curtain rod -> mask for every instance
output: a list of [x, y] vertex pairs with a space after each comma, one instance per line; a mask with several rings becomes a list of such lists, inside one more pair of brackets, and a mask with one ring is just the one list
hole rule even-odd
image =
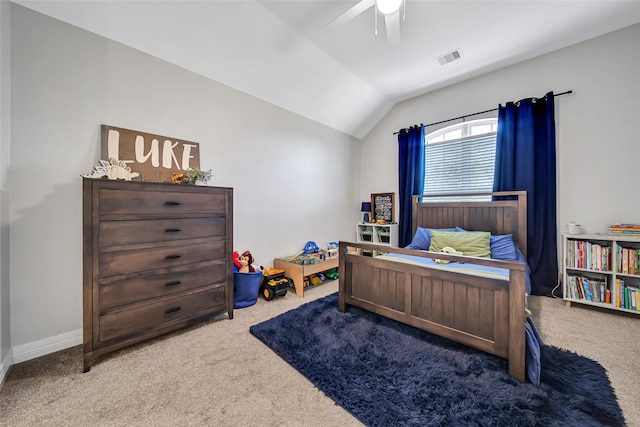
[[[474, 116], [490, 112], [497, 111], [498, 108], [491, 109], [475, 113], [465, 115], [457, 117], [436, 122], [424, 125], [426, 127], [440, 124], [452, 121], [463, 119]], [[562, 93], [554, 94], [554, 97], [573, 93], [571, 89]], [[396, 136], [400, 131], [392, 133]], [[400, 130], [405, 130], [408, 128], [404, 128]]]

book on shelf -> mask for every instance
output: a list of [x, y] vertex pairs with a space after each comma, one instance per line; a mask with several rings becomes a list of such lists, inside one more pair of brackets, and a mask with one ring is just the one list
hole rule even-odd
[[575, 282], [575, 278], [573, 276], [569, 276], [568, 279], [568, 293], [570, 298], [577, 299], [577, 291]]
[[640, 290], [637, 286], [632, 286], [624, 282], [624, 280], [620, 280], [619, 288], [618, 290], [620, 297], [620, 304], [616, 306], [628, 310], [636, 311], [640, 311]]
[[606, 280], [590, 278], [582, 276], [567, 276], [567, 297], [578, 300], [584, 300], [599, 303], [611, 303], [611, 293]]
[[585, 299], [586, 297], [584, 293], [584, 289], [578, 276], [570, 276], [569, 279], [570, 288], [571, 292], [571, 297], [575, 299]]
[[638, 300], [640, 297], [640, 289], [636, 287], [627, 285], [624, 289], [624, 293], [625, 299], [623, 308], [630, 310], [636, 311], [640, 311], [640, 307], [638, 305]]
[[628, 309], [629, 309], [629, 288], [625, 286], [623, 294], [624, 298], [624, 303], [623, 308]]
[[615, 237], [621, 237], [640, 238], [640, 224], [610, 224], [607, 228], [608, 234]]
[[611, 271], [611, 247], [597, 243], [593, 243], [586, 240], [574, 240], [570, 239], [567, 244], [567, 267], [572, 268], [589, 269], [599, 271]]
[[616, 297], [615, 306], [618, 308], [622, 307], [621, 306], [621, 298], [622, 280], [620, 279], [616, 279]]
[[640, 275], [640, 249], [634, 248], [630, 248], [618, 246], [617, 253], [617, 272], [625, 274]]
[[589, 284], [589, 280], [586, 278], [582, 278], [585, 290], [586, 295], [586, 299], [589, 301], [593, 301], [591, 290]]

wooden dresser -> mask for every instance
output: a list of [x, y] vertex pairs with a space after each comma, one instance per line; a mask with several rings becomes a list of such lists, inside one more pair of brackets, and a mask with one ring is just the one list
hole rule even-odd
[[226, 312], [233, 319], [233, 270], [232, 265], [233, 237], [233, 190], [229, 188], [93, 179], [83, 178], [83, 312], [84, 372], [88, 371], [98, 357], [110, 352]]

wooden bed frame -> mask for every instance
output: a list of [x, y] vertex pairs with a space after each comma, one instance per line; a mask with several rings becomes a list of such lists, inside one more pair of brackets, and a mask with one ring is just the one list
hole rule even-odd
[[[507, 359], [510, 375], [521, 382], [525, 382], [525, 299], [526, 267], [523, 263], [412, 250], [372, 244], [341, 241], [339, 251], [339, 310], [344, 312], [348, 305], [356, 306]], [[494, 201], [474, 202], [426, 202], [427, 196], [413, 196], [413, 235], [417, 228], [451, 228], [457, 226], [469, 231], [488, 231], [495, 235], [512, 234], [516, 244], [526, 257], [526, 217], [527, 207], [526, 192], [491, 193]], [[475, 276], [361, 255], [364, 250], [407, 254], [509, 269], [509, 281]]]

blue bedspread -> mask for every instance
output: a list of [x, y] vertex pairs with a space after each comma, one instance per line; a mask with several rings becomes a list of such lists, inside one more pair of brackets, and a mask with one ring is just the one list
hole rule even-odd
[[389, 253], [378, 257], [379, 258], [392, 260], [417, 265], [428, 266], [428, 267], [442, 270], [453, 271], [478, 276], [504, 280], [509, 281], [509, 270], [504, 268], [499, 268], [474, 264], [453, 262], [446, 264], [442, 264], [436, 263], [433, 259], [416, 256], [394, 253]]

